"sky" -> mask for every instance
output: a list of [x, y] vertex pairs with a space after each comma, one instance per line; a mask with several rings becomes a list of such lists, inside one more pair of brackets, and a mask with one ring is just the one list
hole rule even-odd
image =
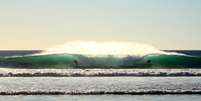
[[186, 49], [201, 50], [201, 5], [201, 0], [0, 0], [0, 50], [16, 50], [39, 49], [45, 49], [71, 41], [75, 40], [96, 41], [100, 42], [107, 41], [123, 41], [141, 43], [149, 44], [161, 49]]

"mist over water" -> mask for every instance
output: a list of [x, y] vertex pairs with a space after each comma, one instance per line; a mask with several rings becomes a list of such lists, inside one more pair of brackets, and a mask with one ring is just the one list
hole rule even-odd
[[87, 41], [70, 41], [72, 42], [68, 42], [62, 45], [57, 46], [46, 50], [39, 54], [47, 55], [48, 54], [65, 54], [63, 53], [72, 54], [80, 54], [88, 56], [110, 56], [121, 57], [132, 56], [141, 57], [150, 54], [176, 54], [178, 53], [169, 52], [165, 52], [158, 49], [150, 45], [146, 44], [137, 43], [133, 42], [115, 42], [111, 41], [107, 42], [103, 42]]

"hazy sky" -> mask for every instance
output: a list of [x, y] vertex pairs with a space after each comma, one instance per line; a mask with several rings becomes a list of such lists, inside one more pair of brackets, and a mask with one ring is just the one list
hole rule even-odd
[[83, 40], [106, 41], [129, 41], [150, 44], [161, 49], [201, 49], [201, 0], [0, 0], [0, 49], [44, 49], [70, 41], [75, 40]]

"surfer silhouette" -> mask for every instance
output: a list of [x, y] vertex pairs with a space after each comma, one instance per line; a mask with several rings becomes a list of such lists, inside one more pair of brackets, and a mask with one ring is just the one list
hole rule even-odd
[[75, 67], [78, 67], [78, 61], [76, 60], [72, 61], [75, 63]]
[[151, 60], [147, 60], [147, 63], [151, 63]]

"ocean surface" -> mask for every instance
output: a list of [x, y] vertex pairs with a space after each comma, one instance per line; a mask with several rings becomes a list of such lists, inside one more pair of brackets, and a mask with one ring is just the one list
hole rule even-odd
[[173, 51], [175, 50], [168, 50], [164, 51], [165, 54], [156, 53], [154, 54], [147, 54], [143, 56], [130, 56], [122, 57], [107, 55], [109, 56], [94, 56], [92, 57], [80, 54], [53, 53], [41, 54], [42, 51], [38, 50], [34, 51], [31, 50], [27, 51], [0, 51], [0, 101], [39, 101], [56, 101], [54, 100], [64, 101], [68, 100], [73, 101], [134, 101], [132, 100], [141, 101], [200, 101], [201, 99], [201, 68], [201, 51], [185, 50]]
[[72, 95], [83, 94], [201, 94], [201, 78], [199, 77], [1, 77], [0, 80], [0, 94], [3, 95], [18, 95], [22, 94], [27, 95], [64, 95], [68, 94]]
[[139, 101], [201, 101], [201, 77], [0, 77], [0, 100], [3, 101], [62, 101], [134, 101], [132, 100]]
[[0, 100], [5, 101], [199, 101], [201, 100], [201, 96], [199, 95], [55, 95], [57, 96], [51, 95], [19, 95], [17, 96], [0, 96]]

